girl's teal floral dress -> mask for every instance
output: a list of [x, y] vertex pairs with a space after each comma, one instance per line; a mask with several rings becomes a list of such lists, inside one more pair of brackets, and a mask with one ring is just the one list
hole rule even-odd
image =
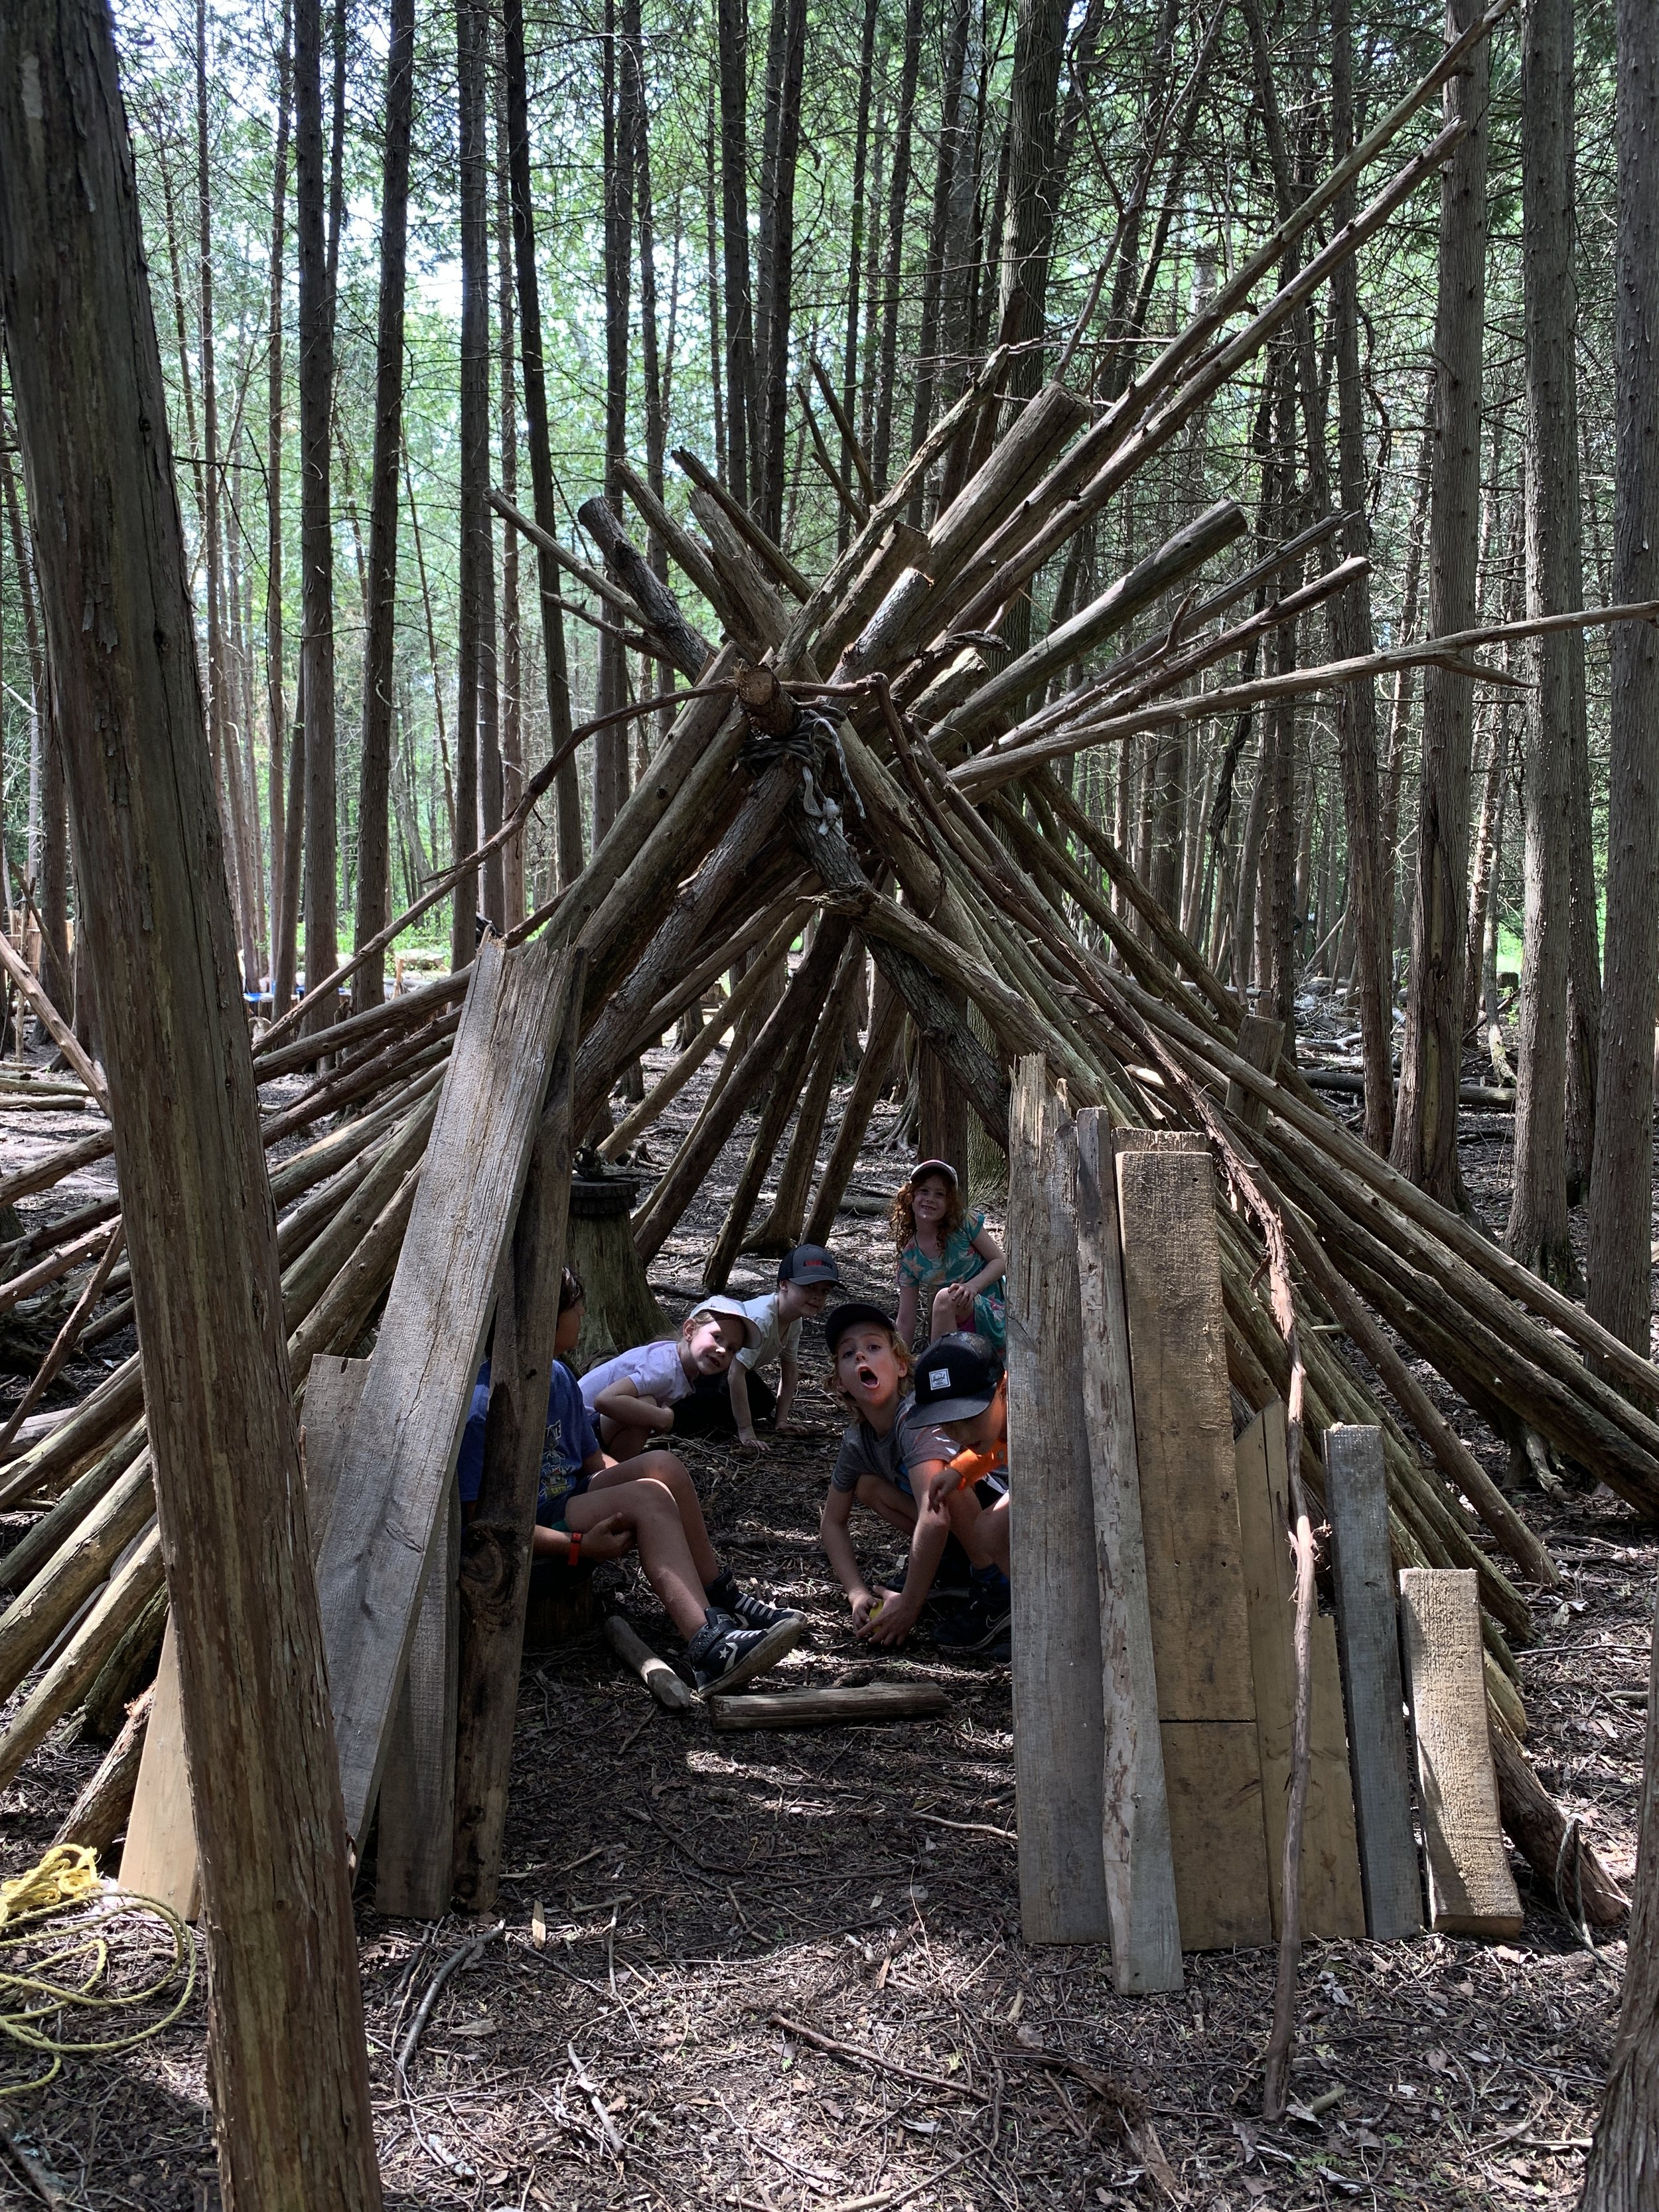
[[[897, 1271], [899, 1285], [911, 1285], [916, 1289], [924, 1322], [933, 1295], [948, 1285], [966, 1282], [982, 1271], [986, 1261], [975, 1248], [975, 1239], [983, 1231], [986, 1219], [982, 1212], [972, 1212], [945, 1240], [941, 1255], [936, 1259], [926, 1255], [914, 1239], [900, 1254]], [[973, 1328], [1000, 1349], [1006, 1344], [1006, 1313], [1003, 1278], [975, 1295]]]

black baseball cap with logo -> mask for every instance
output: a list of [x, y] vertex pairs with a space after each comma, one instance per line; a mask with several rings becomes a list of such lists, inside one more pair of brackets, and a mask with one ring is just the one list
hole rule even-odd
[[971, 1332], [951, 1332], [933, 1341], [919, 1356], [915, 1378], [915, 1413], [936, 1423], [970, 1419], [985, 1411], [992, 1402], [1003, 1376], [1003, 1362], [988, 1339]]
[[873, 1327], [892, 1332], [896, 1326], [892, 1317], [882, 1307], [866, 1302], [850, 1301], [834, 1307], [823, 1316], [823, 1328], [827, 1347], [832, 1360], [836, 1355], [840, 1342], [849, 1331], [863, 1327]]
[[821, 1245], [804, 1243], [793, 1248], [779, 1262], [778, 1279], [781, 1282], [795, 1282], [808, 1285], [822, 1285], [837, 1287], [842, 1281], [837, 1263], [829, 1250]]

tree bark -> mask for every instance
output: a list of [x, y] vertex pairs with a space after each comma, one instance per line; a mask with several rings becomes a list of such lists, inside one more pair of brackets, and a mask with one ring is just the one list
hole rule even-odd
[[[505, 68], [494, 76], [495, 137], [495, 206], [500, 396], [499, 466], [501, 491], [517, 504], [517, 458], [520, 431], [515, 348], [513, 244], [509, 182], [510, 159]], [[511, 817], [519, 805], [525, 784], [522, 635], [519, 535], [509, 527], [502, 534], [500, 684], [503, 817]], [[510, 837], [501, 854], [506, 926], [510, 929], [524, 919], [526, 905], [524, 833]]]
[[[634, 179], [642, 106], [642, 33], [639, 0], [621, 0], [621, 37], [616, 37], [617, 0], [606, 0], [604, 67], [605, 382], [605, 499], [619, 521], [624, 498], [617, 470], [626, 459]], [[627, 797], [629, 786], [628, 726], [621, 723], [599, 732], [593, 744], [592, 821], [595, 847], [603, 842]], [[599, 635], [597, 710], [602, 716], [626, 705], [628, 696], [626, 651], [614, 625]]]
[[886, 491], [890, 459], [906, 216], [912, 170], [912, 153], [921, 35], [922, 0], [906, 0], [897, 114], [886, 211], [886, 243], [883, 265], [880, 349], [870, 459], [878, 492]]
[[[330, 497], [334, 332], [334, 300], [325, 231], [325, 179], [321, 93], [321, 0], [295, 0], [295, 141], [300, 280], [300, 372], [302, 607], [301, 659], [304, 733], [304, 853], [305, 971], [308, 986], [331, 972], [337, 964], [335, 695], [332, 519]], [[306, 1024], [312, 1035], [328, 1025], [332, 1010], [320, 1002]]]
[[[862, 282], [866, 222], [866, 180], [869, 149], [871, 90], [873, 72], [878, 0], [865, 0], [861, 28], [846, 287], [847, 310], [842, 384], [843, 416], [849, 428], [856, 421], [859, 386], [858, 370]], [[840, 508], [837, 532], [837, 555], [844, 554], [850, 542], [852, 515], [844, 503]], [[843, 431], [840, 456], [840, 472], [843, 483], [852, 483], [854, 469], [851, 437]]]
[[[1628, 1933], [1619, 2028], [1600, 2116], [1587, 2163], [1580, 2212], [1648, 2212], [1659, 2189], [1659, 1607], [1657, 1603], [1650, 1661], [1644, 1779], [1639, 1808], [1638, 1860]], [[1650, 20], [1626, 41], [1628, 19], [1647, 12], [1644, 0], [1620, 0], [1618, 46], [1620, 180], [1630, 190], [1632, 167], [1645, 167], [1654, 176], [1653, 133], [1659, 122], [1654, 70], [1659, 60], [1659, 43]], [[1626, 106], [1639, 109], [1644, 136], [1640, 146], [1631, 146], [1626, 134]], [[1631, 242], [1626, 220], [1633, 211], [1627, 198], [1621, 204], [1621, 248]], [[1632, 303], [1622, 284], [1618, 300], [1622, 324]], [[1647, 246], [1653, 248], [1652, 200], [1648, 200]], [[1651, 270], [1650, 260], [1638, 273], [1645, 283]], [[1627, 86], [1626, 71], [1639, 71], [1635, 83]], [[1638, 274], [1625, 263], [1626, 276]]]
[[757, 317], [758, 433], [753, 506], [757, 521], [775, 541], [782, 543], [786, 438], [789, 391], [789, 349], [793, 264], [793, 201], [799, 145], [806, 25], [806, 0], [774, 0], [771, 39], [777, 47], [775, 76], [769, 52], [768, 103], [764, 137], [769, 159], [763, 162], [761, 201], [759, 286]]
[[253, 1072], [239, 994], [217, 807], [190, 647], [191, 613], [161, 377], [109, 15], [82, 0], [15, 0], [0, 18], [0, 258], [33, 512], [53, 517], [42, 544], [43, 587], [88, 902], [86, 905], [143, 1360], [161, 1538], [177, 1637], [210, 1957], [210, 2064], [225, 2203], [235, 2212], [296, 2203], [358, 2212], [380, 2204], [342, 1809], [286, 1355], [274, 1212], [265, 1189]]
[[726, 428], [728, 487], [742, 505], [750, 503], [750, 455], [755, 450], [755, 366], [748, 234], [746, 94], [748, 15], [746, 0], [717, 0], [716, 25], [719, 57], [722, 213], [726, 349]]
[[[1527, 693], [1524, 803], [1524, 921], [1513, 1196], [1506, 1239], [1512, 1255], [1564, 1288], [1577, 1274], [1568, 1229], [1565, 1120], [1567, 1027], [1571, 665], [1566, 635], [1558, 633], [1533, 641], [1533, 689]], [[1577, 504], [1576, 302], [1572, 250], [1571, 0], [1528, 0], [1522, 21], [1522, 141], [1526, 432], [1526, 606], [1528, 617], [1570, 611], [1571, 592], [1566, 521], [1569, 504]]]
[[[265, 626], [270, 872], [270, 944], [273, 1018], [281, 1016], [291, 1001], [295, 965], [295, 933], [293, 915], [283, 902], [287, 815], [283, 765], [287, 730], [284, 669], [283, 461], [284, 410], [284, 340], [283, 276], [287, 227], [286, 204], [292, 97], [292, 0], [284, 0], [277, 59], [276, 122], [274, 148], [267, 374]], [[287, 996], [276, 997], [279, 979], [286, 974]]]
[[[1425, 671], [1419, 814], [1413, 902], [1412, 951], [1392, 1164], [1442, 1203], [1462, 1207], [1466, 1202], [1457, 1151], [1457, 1094], [1462, 1056], [1462, 969], [1467, 903], [1473, 691], [1468, 678], [1432, 666]], [[1434, 360], [1437, 365], [1430, 526], [1429, 631], [1437, 635], [1474, 625], [1479, 522], [1481, 386], [1486, 250], [1489, 47], [1483, 40], [1443, 90], [1445, 117], [1469, 125], [1443, 171]], [[1476, 20], [1479, 0], [1448, 0], [1448, 30], [1454, 36]]]
[[[524, 408], [535, 519], [550, 539], [556, 534], [559, 511], [551, 465], [530, 163], [526, 61], [522, 0], [504, 0], [504, 58], [507, 80], [509, 171], [517, 283]], [[538, 566], [550, 750], [562, 753], [569, 744], [573, 721], [557, 568], [550, 551], [538, 548]], [[558, 877], [561, 888], [574, 881], [582, 870], [584, 848], [580, 788], [575, 762], [572, 757], [559, 769], [555, 786]]]
[[[935, 394], [939, 384], [939, 353], [947, 239], [951, 224], [956, 172], [962, 158], [961, 109], [971, 12], [967, 0], [950, 0], [950, 31], [945, 68], [941, 115], [923, 290], [911, 429], [911, 452], [921, 447], [931, 426]], [[907, 520], [915, 528], [922, 526], [927, 485], [918, 483], [907, 512]]]
[[[406, 256], [414, 56], [414, 0], [392, 0], [386, 61], [374, 431], [371, 481], [367, 612], [359, 800], [356, 950], [384, 929], [389, 916], [390, 794], [394, 708], [394, 672]], [[368, 958], [353, 980], [352, 1012], [359, 1013], [384, 1000], [384, 953]]]
[[[1600, 1129], [1592, 1168], [1587, 1229], [1587, 1303], [1593, 1317], [1645, 1357], [1650, 1353], [1650, 1215], [1655, 1006], [1659, 1002], [1659, 787], [1651, 735], [1659, 723], [1659, 635], [1650, 624], [1620, 624], [1611, 632], [1611, 732], [1605, 981], [1597, 1083]], [[1659, 593], [1659, 16], [1642, 0], [1620, 0], [1617, 14], [1617, 146], [1619, 207], [1615, 268], [1615, 495], [1613, 592]], [[1656, 1956], [1650, 1917], [1647, 1972]], [[1658, 2078], [1649, 2069], [1647, 2094]]]
[[1019, 0], [1008, 121], [1009, 169], [1006, 218], [1001, 237], [1000, 335], [1018, 348], [1009, 387], [1015, 396], [1030, 397], [1042, 388], [1046, 295], [1059, 179], [1054, 173], [1058, 90], [1067, 11], [1064, 0]]
[[[485, 568], [492, 568], [489, 603], [493, 611], [493, 562], [488, 495], [489, 475], [489, 372], [487, 137], [486, 15], [479, 0], [456, 0], [460, 220], [460, 524], [455, 783], [454, 862], [458, 864], [477, 846], [483, 728], [486, 717], [483, 693], [486, 657], [493, 683], [493, 638], [485, 641]], [[452, 965], [460, 967], [473, 957], [479, 902], [478, 871], [465, 871], [456, 885], [452, 921]]]

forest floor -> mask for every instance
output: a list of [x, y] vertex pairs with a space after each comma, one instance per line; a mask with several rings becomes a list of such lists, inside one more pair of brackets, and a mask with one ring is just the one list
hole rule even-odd
[[[720, 1445], [686, 1445], [719, 1546], [747, 1579], [806, 1612], [812, 1634], [781, 1671], [787, 1686], [864, 1677], [938, 1682], [951, 1709], [939, 1723], [735, 1737], [660, 1712], [596, 1637], [525, 1662], [499, 1936], [446, 1985], [405, 2077], [392, 2056], [432, 1969], [477, 1932], [457, 1917], [434, 1927], [359, 1912], [372, 2071], [387, 2204], [497, 2212], [704, 2204], [764, 2212], [989, 2212], [989, 2207], [1443, 2207], [1575, 2203], [1617, 2016], [1623, 1939], [1586, 1945], [1516, 1867], [1528, 1917], [1515, 1942], [1310, 1942], [1303, 1960], [1291, 2118], [1270, 2130], [1257, 2117], [1275, 1961], [1269, 1950], [1188, 1958], [1184, 1995], [1120, 1999], [1102, 1951], [1027, 1947], [1019, 1937], [1010, 1672], [997, 1663], [945, 1664], [927, 1648], [875, 1659], [857, 1644], [815, 1540], [837, 1430], [820, 1343], [808, 1340], [801, 1414], [822, 1430], [747, 1459]], [[1556, 1552], [1565, 1587], [1536, 1603], [1539, 1641], [1520, 1661], [1538, 1768], [1627, 1884], [1632, 1871], [1656, 1539], [1605, 1492], [1552, 1502], [1529, 1490], [1521, 1502]], [[219, 2202], [205, 2095], [203, 1998], [172, 2029], [125, 2055], [70, 2057], [57, 2082], [0, 2112], [66, 2207], [205, 2212]], [[100, 1752], [69, 1730], [52, 1741], [0, 1799], [0, 1873], [32, 1864]], [[682, 1314], [748, 1144], [744, 1127], [651, 1275], [667, 1314]], [[1511, 1116], [1465, 1116], [1465, 1172], [1487, 1219], [1501, 1225], [1509, 1186]], [[842, 1214], [834, 1241], [854, 1291], [890, 1296], [893, 1255], [880, 1219]], [[88, 1122], [0, 1108], [0, 1164], [9, 1168]], [[895, 1109], [883, 1109], [860, 1164], [859, 1186], [886, 1195], [902, 1176]], [[645, 1636], [672, 1654], [666, 1623], [636, 1573], [602, 1570]], [[1496, 1476], [1510, 1481], [1504, 1449], [1437, 1383], [1436, 1395]], [[702, 1084], [646, 1139], [659, 1167], [702, 1094]], [[42, 2201], [0, 2154], [0, 2205]], [[97, 1172], [35, 1205], [61, 1209], [107, 1181]]]

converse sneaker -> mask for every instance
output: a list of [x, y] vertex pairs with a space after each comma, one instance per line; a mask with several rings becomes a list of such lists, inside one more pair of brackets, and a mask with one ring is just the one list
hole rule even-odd
[[769, 1630], [785, 1620], [799, 1620], [805, 1627], [805, 1616], [793, 1608], [778, 1607], [753, 1592], [743, 1590], [727, 1568], [706, 1591], [708, 1606], [732, 1616], [743, 1628]]
[[799, 1615], [785, 1615], [769, 1628], [744, 1627], [728, 1613], [710, 1607], [703, 1626], [687, 1644], [684, 1662], [697, 1691], [732, 1692], [777, 1664], [799, 1643], [807, 1624]]

